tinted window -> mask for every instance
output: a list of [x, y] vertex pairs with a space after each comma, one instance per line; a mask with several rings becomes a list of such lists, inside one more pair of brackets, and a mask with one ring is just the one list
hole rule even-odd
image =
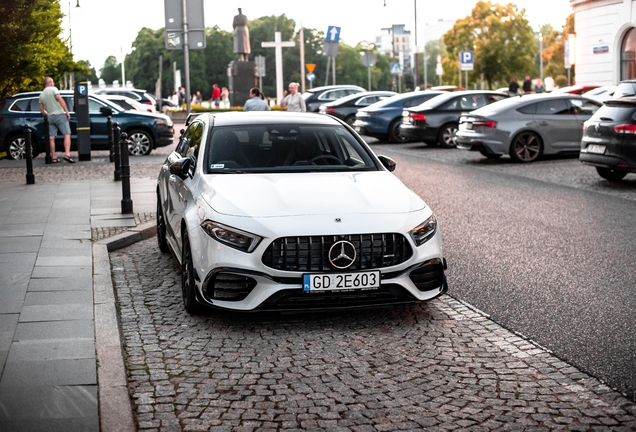
[[596, 111], [592, 119], [597, 120], [614, 121], [618, 122], [629, 121], [636, 118], [636, 106], [632, 105], [603, 105]]
[[559, 115], [570, 114], [569, 106], [564, 99], [551, 99], [553, 100], [548, 100], [537, 103], [536, 114], [541, 115]]
[[537, 105], [538, 104], [534, 103], [532, 104], [531, 104], [518, 108], [517, 111], [524, 114], [534, 114], [536, 111]]
[[369, 96], [361, 98], [359, 101], [357, 101], [355, 105], [360, 106], [367, 106], [380, 100], [380, 96]]
[[615, 92], [614, 93], [613, 97], [621, 97], [631, 95], [636, 95], [636, 82], [624, 82], [619, 84]]
[[574, 99], [569, 99], [572, 106], [572, 112], [576, 114], [584, 114], [591, 115], [599, 109], [599, 105], [587, 100], [583, 99]]
[[331, 90], [324, 93], [319, 97], [319, 99], [326, 100], [334, 100], [348, 95], [352, 93], [351, 92], [343, 89], [339, 89], [337, 90]]
[[403, 102], [403, 106], [408, 107], [416, 106], [421, 104], [437, 95], [433, 94], [435, 95], [428, 95], [415, 98], [408, 100]]
[[20, 99], [14, 102], [8, 111], [19, 112], [28, 112], [35, 111], [39, 112], [39, 98], [29, 98], [27, 99]]
[[459, 100], [460, 108], [463, 110], [467, 110], [471, 111], [481, 107], [487, 105], [486, 99], [483, 95], [479, 94], [475, 94], [473, 95], [468, 95], [462, 96]]
[[216, 126], [211, 135], [206, 153], [206, 164], [208, 172], [217, 173], [221, 172], [232, 173], [239, 169], [243, 172], [264, 172], [335, 171], [377, 170], [374, 161], [365, 148], [349, 131], [342, 127], [311, 125], [277, 124], [279, 125], [252, 125], [225, 127]]
[[506, 99], [506, 96], [502, 95], [497, 95], [489, 94], [485, 96], [487, 99], [489, 104], [492, 103]]

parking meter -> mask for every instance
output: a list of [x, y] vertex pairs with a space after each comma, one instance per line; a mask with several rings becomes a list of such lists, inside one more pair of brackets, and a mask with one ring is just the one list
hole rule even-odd
[[74, 94], [74, 109], [76, 117], [77, 148], [79, 161], [91, 161], [90, 124], [88, 89], [88, 82], [80, 82], [75, 85]]

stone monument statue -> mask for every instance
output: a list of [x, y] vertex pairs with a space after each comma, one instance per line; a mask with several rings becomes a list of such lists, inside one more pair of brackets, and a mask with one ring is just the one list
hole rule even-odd
[[238, 7], [238, 15], [235, 16], [233, 20], [234, 35], [233, 46], [233, 52], [238, 54], [238, 62], [246, 62], [251, 51], [247, 17], [242, 13], [242, 9]]

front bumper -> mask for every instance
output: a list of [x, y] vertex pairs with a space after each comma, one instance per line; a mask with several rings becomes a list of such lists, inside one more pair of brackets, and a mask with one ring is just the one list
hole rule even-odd
[[265, 238], [252, 253], [244, 253], [219, 243], [197, 226], [190, 234], [194, 263], [197, 275], [196, 282], [199, 301], [207, 306], [238, 311], [286, 311], [363, 308], [427, 301], [445, 293], [448, 289], [445, 274], [446, 264], [441, 251], [441, 235], [439, 231], [427, 242], [419, 247], [410, 244], [412, 255], [399, 264], [386, 267], [361, 270], [380, 270], [380, 289], [328, 291], [315, 292], [303, 290], [303, 275], [309, 273], [313, 274], [324, 273], [319, 271], [284, 271], [269, 267], [263, 263], [263, 257], [272, 241]]

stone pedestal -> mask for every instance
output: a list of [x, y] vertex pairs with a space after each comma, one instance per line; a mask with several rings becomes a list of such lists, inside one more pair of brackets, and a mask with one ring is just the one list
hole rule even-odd
[[231, 106], [243, 106], [250, 96], [249, 95], [250, 89], [257, 86], [257, 79], [255, 75], [255, 62], [251, 61], [244, 62], [232, 61], [228, 66], [229, 98], [230, 98]]

